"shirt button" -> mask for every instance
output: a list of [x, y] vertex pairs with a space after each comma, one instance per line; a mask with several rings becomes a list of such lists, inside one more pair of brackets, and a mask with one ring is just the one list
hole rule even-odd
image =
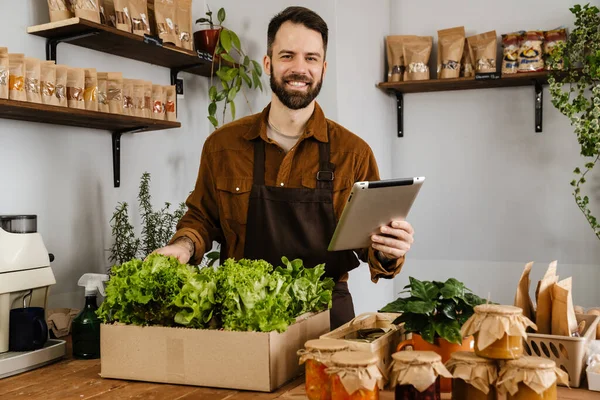
[[280, 186], [284, 186], [284, 183], [282, 182], [281, 181]]
[[239, 187], [236, 187], [236, 191], [239, 191], [240, 190]]

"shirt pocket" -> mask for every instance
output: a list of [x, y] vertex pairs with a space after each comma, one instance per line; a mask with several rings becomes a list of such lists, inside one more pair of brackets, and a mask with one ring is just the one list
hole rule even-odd
[[222, 218], [241, 224], [246, 224], [247, 220], [247, 215], [249, 204], [249, 199], [252, 188], [253, 182], [252, 178], [236, 178], [218, 177], [216, 181]]

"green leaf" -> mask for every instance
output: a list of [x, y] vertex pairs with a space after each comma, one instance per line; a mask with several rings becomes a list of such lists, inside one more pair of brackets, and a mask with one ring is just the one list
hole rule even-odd
[[440, 292], [437, 286], [431, 282], [423, 282], [416, 279], [412, 277], [409, 277], [411, 291], [411, 295], [420, 299], [427, 301], [432, 301], [437, 298]]
[[234, 58], [229, 55], [230, 54], [225, 53], [220, 56], [225, 60], [234, 64], [235, 64], [235, 62]]
[[260, 64], [257, 61], [253, 60], [252, 59], [252, 63], [254, 67], [254, 72], [255, 70], [259, 77], [262, 76], [262, 68]]
[[217, 110], [217, 106], [216, 102], [212, 101], [209, 105], [208, 111], [209, 109], [209, 114], [210, 116], [214, 116], [215, 115]]
[[464, 296], [465, 288], [464, 284], [453, 278], [450, 278], [445, 282], [443, 288], [439, 291], [444, 299], [450, 299], [461, 298]]
[[217, 90], [216, 86], [211, 86], [211, 88], [209, 90], [209, 99], [214, 102], [216, 98], [217, 92]]
[[241, 77], [241, 76], [238, 75], [236, 79], [235, 86], [236, 90], [239, 92], [241, 89], [242, 83], [243, 85], [243, 81]]
[[578, 174], [582, 173], [581, 172], [579, 167], [577, 167], [573, 172], [573, 173]]
[[577, 184], [576, 180], [572, 180], [570, 183], [571, 186], [576, 186]]
[[227, 96], [227, 91], [225, 90], [223, 90], [219, 92], [218, 93], [216, 96], [216, 101], [218, 102], [224, 100]]
[[224, 8], [220, 8], [218, 12], [217, 17], [220, 25], [225, 20], [226, 16], [226, 12]]
[[218, 120], [213, 116], [208, 116], [208, 118], [214, 127], [217, 128], [219, 124], [218, 125]]
[[237, 94], [237, 89], [234, 87], [230, 89], [227, 98], [228, 102], [232, 102], [235, 98]]
[[210, 20], [207, 18], [200, 18], [196, 20], [196, 23], [210, 23]]
[[448, 303], [444, 303], [441, 307], [441, 311], [444, 316], [451, 320], [455, 320], [457, 316], [456, 315], [456, 304], [452, 302], [446, 302]]
[[428, 324], [421, 330], [420, 334], [423, 338], [426, 341], [432, 344], [434, 344], [435, 340], [435, 332], [436, 334], [435, 328], [433, 324]]
[[227, 78], [228, 70], [224, 70], [223, 68], [219, 68], [221, 69], [217, 70], [215, 74], [216, 74], [218, 78], [225, 81], [230, 80]]
[[260, 81], [259, 75], [257, 74], [255, 70], [252, 70], [252, 74], [254, 85], [255, 87], [259, 87], [262, 92], [262, 85]]
[[231, 31], [222, 28], [220, 36], [220, 40], [221, 44], [226, 52], [228, 53], [231, 51], [232, 45]]
[[406, 311], [405, 306], [407, 302], [407, 299], [399, 298], [389, 303], [380, 310], [380, 312], [389, 313], [402, 313]]
[[417, 301], [407, 302], [404, 307], [406, 312], [414, 313], [419, 314], [431, 315], [435, 309], [435, 303], [428, 301], [422, 301]]
[[232, 101], [231, 100], [228, 104], [230, 105], [231, 114], [232, 116], [232, 120], [235, 120], [236, 114], [236, 110], [235, 103]]
[[245, 67], [249, 67], [250, 61], [249, 57], [247, 55], [245, 56], [244, 57], [243, 64]]
[[246, 83], [249, 88], [253, 87], [252, 86], [252, 81], [243, 68], [240, 68], [240, 75], [242, 78]]
[[433, 324], [436, 333], [440, 337], [446, 340], [451, 343], [460, 344], [462, 343], [461, 326], [456, 320], [450, 321], [444, 320], [439, 321], [434, 321]]
[[239, 75], [239, 69], [237, 68], [233, 68], [229, 70], [226, 75], [227, 81], [231, 81], [232, 80]]
[[230, 30], [230, 34], [233, 46], [239, 51], [241, 52], [241, 43], [239, 38], [235, 32], [231, 31]]

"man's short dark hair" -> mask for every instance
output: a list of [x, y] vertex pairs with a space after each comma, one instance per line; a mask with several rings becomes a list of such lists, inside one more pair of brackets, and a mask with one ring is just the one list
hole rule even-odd
[[271, 58], [272, 54], [272, 46], [276, 35], [282, 24], [288, 21], [293, 23], [302, 25], [321, 34], [323, 42], [324, 51], [326, 54], [328, 39], [328, 28], [326, 22], [316, 13], [308, 8], [296, 6], [292, 6], [285, 9], [272, 18], [268, 26], [267, 49], [267, 53]]

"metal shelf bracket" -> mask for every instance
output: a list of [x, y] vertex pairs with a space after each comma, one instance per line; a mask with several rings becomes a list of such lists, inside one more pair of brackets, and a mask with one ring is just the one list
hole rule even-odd
[[543, 90], [542, 86], [540, 82], [536, 80], [534, 83], [535, 89], [535, 132], [542, 132], [543, 110]]
[[93, 30], [92, 31], [59, 37], [46, 40], [46, 60], [50, 61], [51, 60], [57, 62], [57, 47], [59, 43], [71, 41], [86, 37], [98, 35], [101, 31]]
[[112, 145], [113, 167], [113, 174], [114, 186], [115, 188], [120, 187], [120, 165], [121, 143], [121, 137], [123, 134], [139, 132], [146, 130], [148, 127], [144, 126], [140, 127], [117, 131], [112, 133]]
[[397, 134], [399, 138], [404, 137], [403, 122], [403, 94], [400, 92], [395, 92], [397, 103], [397, 126], [398, 130]]

